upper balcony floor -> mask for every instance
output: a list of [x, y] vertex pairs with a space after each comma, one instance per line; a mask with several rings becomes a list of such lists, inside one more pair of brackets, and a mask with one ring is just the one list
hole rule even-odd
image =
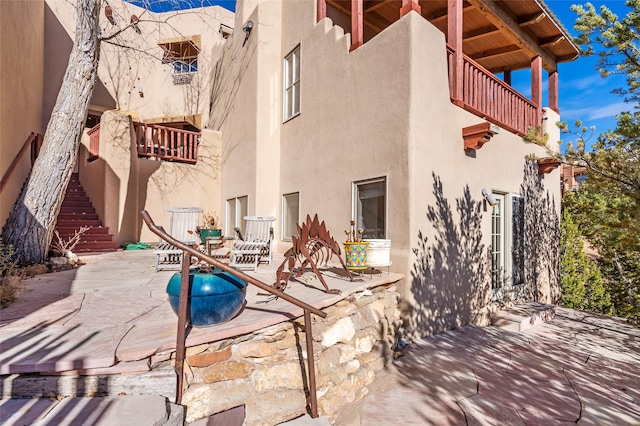
[[[519, 135], [525, 135], [529, 128], [535, 128], [542, 123], [543, 70], [547, 72], [548, 96], [545, 105], [558, 113], [558, 63], [576, 59], [578, 50], [567, 31], [541, 0], [522, 0], [514, 1], [492, 0], [317, 0], [317, 20], [328, 17], [351, 34], [351, 51], [355, 50], [384, 30], [407, 13], [416, 12], [445, 34], [447, 45], [450, 98], [453, 103], [499, 126]], [[511, 87], [511, 73], [520, 70], [531, 70], [531, 96], [527, 97]]]

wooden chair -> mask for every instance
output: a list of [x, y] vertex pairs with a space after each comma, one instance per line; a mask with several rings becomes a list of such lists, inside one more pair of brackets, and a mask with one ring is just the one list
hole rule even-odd
[[[188, 245], [199, 244], [200, 239], [195, 227], [199, 225], [202, 208], [193, 207], [181, 208], [167, 208], [170, 215], [169, 235], [183, 243]], [[154, 252], [157, 255], [155, 268], [157, 272], [161, 270], [181, 270], [182, 251], [174, 246], [161, 240]]]
[[252, 268], [256, 271], [259, 263], [263, 258], [270, 266], [272, 258], [273, 229], [272, 224], [276, 218], [272, 216], [245, 216], [246, 226], [244, 234], [237, 228], [235, 228], [236, 234], [231, 251], [231, 256], [230, 265], [240, 269], [248, 269]]

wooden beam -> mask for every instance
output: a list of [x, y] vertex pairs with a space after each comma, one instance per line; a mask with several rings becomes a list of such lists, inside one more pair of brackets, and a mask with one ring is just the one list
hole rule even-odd
[[518, 22], [518, 23], [521, 28], [524, 27], [536, 24], [542, 21], [546, 16], [544, 12], [539, 12], [541, 13], [536, 13], [522, 19]]
[[374, 11], [384, 6], [388, 3], [387, 0], [378, 0], [372, 5], [364, 9], [364, 13], [366, 14], [370, 12]]
[[[425, 17], [427, 20], [433, 24], [446, 20], [448, 15], [448, 11], [445, 7], [445, 9], [440, 9], [436, 11], [431, 13]], [[463, 7], [463, 11], [467, 9], [469, 9], [473, 8], [473, 6], [469, 4], [464, 4]]]
[[352, 43], [350, 49], [352, 51], [363, 45], [364, 41], [364, 28], [363, 21], [364, 23], [363, 8], [363, 0], [351, 0], [351, 31]]
[[548, 94], [549, 98], [548, 103], [550, 108], [559, 114], [560, 113], [558, 105], [558, 75], [557, 71], [549, 74], [548, 79]]
[[532, 102], [536, 105], [537, 109], [535, 121], [536, 125], [541, 124], [542, 120], [542, 59], [538, 56], [533, 58], [531, 62], [531, 70], [532, 92], [531, 98]]
[[[351, 16], [351, 12], [350, 10], [345, 8], [336, 2], [331, 0], [327, 0], [327, 4], [332, 6], [332, 7], [348, 16]], [[381, 27], [376, 25], [371, 22], [370, 23], [371, 19], [368, 19], [364, 21], [364, 25], [372, 29], [378, 33], [382, 31], [386, 26], [385, 27]]]
[[317, 15], [317, 22], [319, 22], [326, 17], [326, 10], [327, 4], [326, 0], [316, 0], [317, 2], [317, 11], [316, 9]]
[[475, 61], [502, 56], [516, 52], [522, 49], [518, 45], [512, 44], [513, 45], [506, 46], [491, 50], [478, 53], [473, 55], [469, 57]]
[[400, 11], [400, 17], [402, 17], [412, 11], [416, 11], [417, 13], [421, 15], [421, 7], [418, 2], [418, 0], [402, 0], [402, 5]]
[[501, 31], [493, 25], [485, 27], [476, 30], [468, 32], [463, 34], [463, 41], [471, 41], [499, 33]]
[[565, 39], [565, 36], [561, 35], [562, 36], [553, 37], [539, 40], [540, 44], [540, 46], [544, 48], [551, 47], [552, 47], [559, 43]]
[[531, 58], [539, 57], [543, 60], [543, 65], [547, 71], [552, 72], [557, 70], [557, 62], [556, 58], [545, 51], [540, 47], [537, 40], [521, 29], [516, 19], [493, 0], [467, 0], [472, 4], [476, 5], [479, 10], [484, 13], [485, 17], [498, 28], [503, 29], [514, 37], [518, 45], [523, 49], [528, 52]]
[[450, 95], [454, 102], [459, 101], [463, 101], [463, 65], [464, 67], [462, 34], [463, 30], [463, 0], [448, 0], [448, 4], [447, 41], [454, 51], [452, 61], [452, 73], [449, 75], [453, 75], [452, 88]]

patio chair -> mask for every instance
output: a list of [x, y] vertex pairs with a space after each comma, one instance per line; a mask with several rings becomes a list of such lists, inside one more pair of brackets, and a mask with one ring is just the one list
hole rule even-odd
[[252, 269], [256, 271], [259, 263], [263, 258], [270, 265], [272, 257], [273, 229], [272, 224], [276, 218], [272, 216], [245, 216], [246, 226], [244, 234], [242, 234], [239, 228], [235, 228], [236, 234], [231, 251], [231, 256], [230, 265], [240, 269]]
[[[169, 235], [183, 243], [189, 245], [198, 244], [200, 239], [196, 229], [199, 224], [202, 208], [193, 207], [181, 208], [167, 208], [170, 215]], [[179, 249], [171, 244], [161, 240], [154, 252], [157, 255], [155, 268], [157, 272], [161, 270], [180, 270], [181, 266], [183, 251]]]

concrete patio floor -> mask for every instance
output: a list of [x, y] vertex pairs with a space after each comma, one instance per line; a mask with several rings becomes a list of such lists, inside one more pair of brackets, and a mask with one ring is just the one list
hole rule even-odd
[[[578, 424], [583, 425], [640, 425], [640, 329], [631, 327], [619, 319], [597, 316], [557, 307], [555, 319], [521, 333], [508, 328], [467, 326], [411, 343], [405, 354], [378, 378], [372, 392], [336, 421], [336, 425], [463, 425], [467, 424], [534, 425]], [[27, 281], [24, 292], [18, 301], [0, 312], [0, 366], [2, 397], [0, 401], [0, 424], [81, 424], [91, 416], [90, 424], [114, 425], [114, 409], [127, 414], [127, 424], [163, 424], [158, 419], [169, 418], [171, 413], [160, 412], [157, 419], [148, 413], [155, 407], [162, 411], [165, 404], [148, 396], [139, 401], [115, 396], [111, 398], [73, 398], [81, 402], [74, 404], [69, 399], [16, 400], [12, 388], [16, 373], [111, 374], [146, 371], [157, 361], [168, 358], [175, 344], [176, 318], [168, 305], [164, 288], [173, 271], [154, 273], [152, 252], [147, 251], [115, 253], [87, 258], [87, 264], [76, 270], [37, 276]], [[281, 300], [264, 303], [265, 297], [248, 294], [246, 311], [233, 321], [219, 327], [196, 329], [191, 333], [189, 345], [225, 338], [241, 331], [297, 316], [296, 308]], [[341, 297], [321, 292], [313, 278], [293, 285], [286, 291], [318, 307], [330, 305]], [[380, 281], [393, 282], [401, 279], [402, 275], [381, 273], [354, 283], [336, 276], [329, 277], [329, 286], [338, 287], [345, 293], [362, 290]], [[268, 284], [273, 278], [277, 259], [271, 267], [263, 267], [256, 276]], [[509, 312], [509, 318], [517, 321], [522, 314], [516, 309]], [[91, 406], [104, 408], [102, 419]]]

